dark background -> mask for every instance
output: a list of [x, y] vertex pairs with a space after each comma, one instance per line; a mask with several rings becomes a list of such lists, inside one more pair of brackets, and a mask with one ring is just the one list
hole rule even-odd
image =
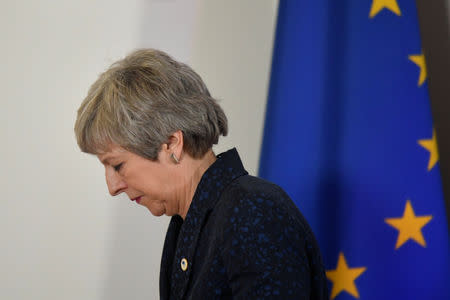
[[423, 49], [427, 65], [428, 77], [427, 77], [431, 101], [433, 118], [437, 136], [439, 155], [439, 165], [440, 167], [447, 213], [447, 221], [450, 231], [450, 100], [450, 40], [448, 18], [448, 10], [446, 0], [416, 0], [418, 9], [421, 34]]

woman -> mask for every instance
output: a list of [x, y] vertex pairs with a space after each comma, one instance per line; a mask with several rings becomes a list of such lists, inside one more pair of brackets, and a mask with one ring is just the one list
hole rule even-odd
[[187, 65], [177, 62], [161, 51], [149, 49], [136, 51], [111, 66], [92, 86], [78, 111], [75, 132], [81, 151], [97, 155], [104, 167], [109, 191], [112, 196], [125, 192], [130, 199], [148, 208], [153, 215], [160, 216], [164, 214], [172, 217], [165, 240], [160, 273], [160, 295], [162, 299], [327, 299], [326, 279], [318, 247], [310, 228], [293, 202], [280, 187], [247, 174], [235, 148], [217, 156], [212, 151], [213, 144], [217, 144], [220, 135], [227, 135], [227, 119], [222, 109], [210, 95], [201, 78]]

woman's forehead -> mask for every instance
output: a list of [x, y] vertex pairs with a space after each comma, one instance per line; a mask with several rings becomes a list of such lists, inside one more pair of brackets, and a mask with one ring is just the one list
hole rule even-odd
[[127, 150], [126, 150], [120, 146], [115, 144], [112, 144], [108, 146], [105, 151], [97, 154], [97, 156], [99, 159], [103, 164], [107, 163], [110, 159], [118, 156], [127, 152]]

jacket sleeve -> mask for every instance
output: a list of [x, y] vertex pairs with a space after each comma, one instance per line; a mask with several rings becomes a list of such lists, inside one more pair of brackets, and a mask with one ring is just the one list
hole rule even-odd
[[[229, 207], [223, 230], [223, 241], [222, 256], [234, 299], [326, 299], [326, 281], [319, 251], [311, 231], [298, 210], [286, 194], [278, 193], [271, 193], [271, 195], [235, 195], [234, 205]], [[311, 289], [315, 286], [322, 290], [319, 294]], [[277, 197], [287, 197], [281, 202]]]

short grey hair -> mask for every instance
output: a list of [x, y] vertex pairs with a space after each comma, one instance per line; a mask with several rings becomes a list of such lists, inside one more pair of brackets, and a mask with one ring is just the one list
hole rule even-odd
[[86, 97], [78, 110], [78, 114], [75, 126], [75, 133], [79, 147], [83, 152], [97, 154], [108, 151], [111, 144], [116, 144], [134, 153], [151, 160], [156, 160], [162, 144], [166, 143], [171, 135], [178, 130], [182, 130], [184, 141], [184, 151], [196, 159], [201, 157], [218, 142], [220, 135], [226, 136], [228, 131], [227, 119], [222, 109], [211, 95], [200, 76], [185, 64], [176, 61], [164, 52], [153, 49], [141, 49], [133, 52], [124, 58], [112, 64], [96, 81], [90, 88]]

